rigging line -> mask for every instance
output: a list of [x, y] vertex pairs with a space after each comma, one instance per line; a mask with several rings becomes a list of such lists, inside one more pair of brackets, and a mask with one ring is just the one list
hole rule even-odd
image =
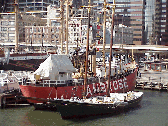
[[49, 94], [48, 98], [49, 98], [54, 87], [53, 87]]

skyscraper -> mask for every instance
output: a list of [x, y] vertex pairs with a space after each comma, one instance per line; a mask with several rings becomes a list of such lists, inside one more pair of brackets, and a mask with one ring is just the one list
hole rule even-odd
[[151, 38], [153, 34], [153, 23], [154, 19], [153, 21], [155, 10], [155, 0], [146, 0], [145, 13], [145, 31], [146, 35], [145, 33], [146, 39], [146, 44], [152, 44], [150, 37]]
[[[165, 35], [165, 42], [168, 42], [168, 0], [166, 0], [166, 22]], [[165, 45], [168, 45], [168, 43], [165, 43]]]
[[160, 38], [160, 43], [158, 44], [164, 45], [168, 45], [168, 0], [162, 0], [161, 13], [161, 30], [160, 37], [159, 40]]
[[168, 45], [168, 36], [167, 38], [168, 34], [167, 26], [168, 22], [168, 1], [166, 0], [155, 0], [155, 11], [153, 21], [153, 31], [152, 36], [153, 34], [152, 44], [161, 45]]
[[[116, 4], [117, 4], [115, 11], [115, 20], [114, 24], [116, 25], [121, 24], [125, 25], [134, 29], [133, 36], [133, 44], [138, 45], [146, 44], [145, 43], [145, 38], [144, 34], [145, 30], [145, 10], [146, 0], [137, 0], [139, 1], [131, 0], [116, 0]], [[112, 0], [108, 0], [109, 3], [111, 3], [114, 1]]]

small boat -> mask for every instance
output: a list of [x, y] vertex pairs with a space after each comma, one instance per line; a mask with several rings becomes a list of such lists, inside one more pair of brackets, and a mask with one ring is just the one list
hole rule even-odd
[[6, 71], [1, 70], [0, 73], [0, 93], [3, 93], [11, 91], [17, 89], [19, 89], [18, 80], [16, 76], [13, 75], [15, 74], [11, 72], [13, 71], [4, 72]]
[[51, 103], [54, 107], [54, 103], [57, 109], [60, 113], [62, 118], [64, 119], [75, 118], [87, 117], [92, 116], [98, 116], [110, 114], [116, 114], [121, 112], [122, 110], [131, 108], [137, 106], [141, 100], [143, 96], [143, 92], [135, 92], [129, 91], [131, 92], [123, 93], [110, 93], [110, 95], [109, 97], [105, 96], [100, 96], [92, 97], [84, 99], [80, 99], [76, 97], [72, 97], [71, 99], [56, 99]]

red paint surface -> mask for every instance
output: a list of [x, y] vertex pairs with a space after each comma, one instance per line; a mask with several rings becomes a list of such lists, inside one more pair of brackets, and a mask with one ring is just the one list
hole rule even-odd
[[[31, 85], [20, 85], [20, 88], [23, 94], [23, 96], [28, 97], [39, 98], [43, 98], [47, 99], [48, 98], [52, 98], [52, 99], [56, 98], [56, 94], [57, 94], [57, 98], [61, 98], [61, 96], [64, 98], [69, 98], [73, 96], [78, 96], [76, 97], [82, 98], [83, 97], [82, 92], [83, 94], [83, 85], [77, 86], [71, 86], [61, 87], [57, 87], [57, 91], [55, 87], [38, 87]], [[117, 92], [115, 93], [120, 93], [128, 91], [133, 91], [135, 88], [137, 71], [136, 69], [135, 72], [130, 74], [124, 78], [111, 81], [110, 88], [110, 93]], [[87, 92], [87, 97], [98, 95], [105, 95], [107, 94], [106, 90], [107, 86], [107, 82], [103, 82], [105, 83], [96, 83], [90, 84], [86, 86]], [[31, 99], [27, 100], [31, 103], [39, 103], [42, 101], [30, 100]]]

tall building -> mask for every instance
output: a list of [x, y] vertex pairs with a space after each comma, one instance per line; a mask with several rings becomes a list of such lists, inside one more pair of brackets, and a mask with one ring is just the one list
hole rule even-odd
[[[130, 27], [134, 29], [133, 34], [133, 44], [137, 45], [141, 45], [146, 43], [145, 40], [145, 35], [144, 37], [145, 29], [145, 10], [146, 0], [137, 0], [139, 1], [131, 0], [115, 0], [116, 5], [117, 3], [115, 10], [114, 25], [117, 25], [122, 24], [126, 26]], [[103, 7], [104, 0], [95, 0], [97, 4], [99, 3], [102, 5], [98, 5]], [[108, 11], [108, 18], [110, 17], [111, 19], [112, 12], [110, 8]], [[107, 0], [108, 5], [109, 4], [113, 4], [113, 0]], [[102, 16], [99, 17], [102, 18], [104, 17]], [[99, 20], [101, 21], [103, 20], [101, 19]], [[109, 7], [111, 6], [106, 6]], [[107, 18], [106, 21], [108, 20]], [[102, 23], [104, 22], [100, 22]]]
[[[166, 2], [166, 23], [165, 36], [165, 42], [168, 42], [168, 0]], [[164, 45], [168, 45], [168, 43], [167, 43]]]
[[160, 39], [160, 43], [158, 44], [164, 45], [168, 45], [168, 0], [162, 0], [162, 5], [161, 10], [162, 8], [161, 17], [161, 30]]
[[154, 37], [155, 43], [156, 45], [160, 45], [161, 43], [160, 39], [161, 37], [161, 25], [162, 11], [162, 1], [160, 0], [156, 0], [155, 3], [155, 11], [154, 26]]
[[146, 39], [146, 44], [152, 44], [152, 40], [151, 39], [153, 35], [153, 23], [154, 19], [153, 21], [155, 10], [155, 0], [146, 0], [145, 13], [145, 31], [146, 35], [145, 33]]
[[151, 40], [152, 44], [159, 45], [168, 45], [168, 32], [167, 28], [168, 20], [168, 1], [166, 0], [155, 0], [155, 9], [153, 19], [153, 30]]
[[[120, 18], [121, 16], [119, 17], [118, 22], [120, 23], [122, 20], [122, 24], [132, 28], [134, 29], [133, 34], [133, 44], [137, 45], [141, 45], [145, 44], [145, 38], [144, 34], [145, 28], [145, 13], [144, 9], [145, 11], [146, 0], [141, 0], [137, 1], [133, 0], [124, 0], [124, 3], [123, 0], [116, 0], [116, 4], [122, 4], [117, 6], [116, 7], [116, 12], [115, 10], [116, 15], [121, 15], [124, 17]], [[123, 4], [125, 5], [122, 5]], [[117, 24], [117, 21], [116, 22]]]

